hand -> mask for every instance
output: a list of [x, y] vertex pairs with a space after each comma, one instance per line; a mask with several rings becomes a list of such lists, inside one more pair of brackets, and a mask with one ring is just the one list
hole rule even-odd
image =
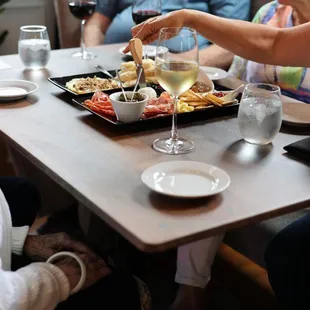
[[90, 259], [95, 260], [99, 259], [97, 255], [88, 247], [84, 244], [80, 242], [71, 239], [70, 236], [65, 233], [58, 233], [54, 234], [27, 236], [24, 247], [24, 251], [27, 256], [33, 261], [45, 261], [51, 256], [61, 251], [69, 251], [76, 252], [79, 254], [86, 254]]
[[[85, 262], [86, 272], [86, 279], [82, 289], [86, 289], [96, 283], [97, 281], [111, 273], [111, 271], [106, 265], [104, 261], [100, 259], [90, 260], [88, 256], [84, 254], [78, 256]], [[55, 265], [63, 271], [68, 279], [70, 285], [71, 291], [77, 285], [81, 277], [81, 270], [79, 265], [75, 259], [69, 257], [58, 261]]]
[[[186, 23], [187, 10], [178, 10], [180, 11], [175, 11], [164, 15], [149, 19], [147, 21], [132, 28], [132, 33], [133, 37], [138, 38], [144, 43], [142, 44], [148, 44], [154, 41], [158, 38], [160, 30], [165, 27], [183, 27]], [[123, 51], [123, 53], [129, 52], [129, 45]]]

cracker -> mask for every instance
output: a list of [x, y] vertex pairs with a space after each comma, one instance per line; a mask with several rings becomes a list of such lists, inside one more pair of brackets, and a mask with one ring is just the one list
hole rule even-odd
[[195, 107], [200, 106], [207, 106], [211, 104], [208, 102], [197, 101], [193, 101], [191, 102], [187, 102], [188, 105], [191, 106]]

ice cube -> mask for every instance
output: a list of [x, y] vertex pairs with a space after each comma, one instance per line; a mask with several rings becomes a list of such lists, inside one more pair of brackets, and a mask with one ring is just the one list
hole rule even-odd
[[268, 110], [265, 104], [261, 103], [260, 104], [256, 104], [254, 107], [256, 120], [257, 120], [259, 125], [261, 125], [268, 113]]

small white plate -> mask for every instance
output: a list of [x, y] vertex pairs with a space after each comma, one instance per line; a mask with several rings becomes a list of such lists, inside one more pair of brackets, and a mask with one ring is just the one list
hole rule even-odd
[[[157, 46], [153, 45], [145, 45], [144, 47], [143, 56], [145, 56], [145, 51], [147, 55], [150, 58], [155, 58], [156, 54], [156, 50]], [[123, 49], [124, 50], [126, 46], [124, 46], [119, 49], [119, 53], [121, 53], [123, 55], [131, 56], [131, 53], [129, 52], [126, 54], [123, 53]]]
[[301, 103], [295, 102], [283, 102], [283, 122], [294, 126], [309, 126], [310, 124], [310, 104]]
[[224, 171], [214, 166], [200, 162], [188, 161], [172, 161], [170, 162], [165, 162], [157, 164], [147, 169], [142, 173], [141, 178], [142, 182], [151, 189], [158, 193], [170, 196], [182, 198], [198, 198], [205, 197], [217, 194], [227, 189], [231, 181], [229, 175]]
[[38, 85], [34, 83], [29, 81], [19, 80], [0, 80], [0, 101], [11, 101], [20, 99], [25, 97], [30, 94], [34, 93], [38, 89]]
[[228, 73], [225, 71], [219, 68], [203, 66], [200, 66], [200, 69], [204, 71], [208, 76], [211, 80], [217, 80], [222, 79], [227, 77]]

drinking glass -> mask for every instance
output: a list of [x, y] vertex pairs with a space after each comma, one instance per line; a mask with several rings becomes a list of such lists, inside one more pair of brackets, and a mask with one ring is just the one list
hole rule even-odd
[[46, 26], [28, 25], [30, 26], [22, 26], [20, 29], [20, 35], [18, 45], [18, 49], [20, 57], [26, 68], [35, 70], [44, 68], [49, 61], [51, 48], [48, 34]]
[[171, 136], [167, 139], [158, 139], [154, 141], [153, 146], [154, 149], [160, 152], [168, 154], [182, 154], [190, 152], [194, 147], [194, 142], [181, 138], [179, 138], [177, 128], [177, 102], [180, 95], [189, 89], [195, 82], [198, 76], [199, 69], [198, 60], [198, 47], [196, 31], [189, 28], [164, 28], [160, 30], [155, 62], [156, 76], [160, 85], [173, 97], [174, 101]]
[[84, 35], [84, 31], [85, 25], [87, 21], [94, 13], [96, 8], [97, 0], [68, 0], [69, 8], [72, 14], [77, 18], [81, 20], [81, 51], [73, 54], [72, 56], [76, 58], [87, 59], [92, 59], [96, 57], [96, 55], [92, 53], [87, 51], [85, 44]]
[[259, 83], [254, 83], [246, 85], [241, 101], [238, 114], [238, 124], [241, 135], [245, 141], [255, 144], [264, 145], [268, 144], [273, 141], [280, 129], [282, 120], [282, 109], [281, 92], [279, 87], [274, 85]]
[[132, 10], [132, 15], [133, 19], [136, 24], [139, 24], [146, 21], [147, 19], [158, 16], [162, 14], [162, 4], [161, 0], [135, 0], [133, 1]]

